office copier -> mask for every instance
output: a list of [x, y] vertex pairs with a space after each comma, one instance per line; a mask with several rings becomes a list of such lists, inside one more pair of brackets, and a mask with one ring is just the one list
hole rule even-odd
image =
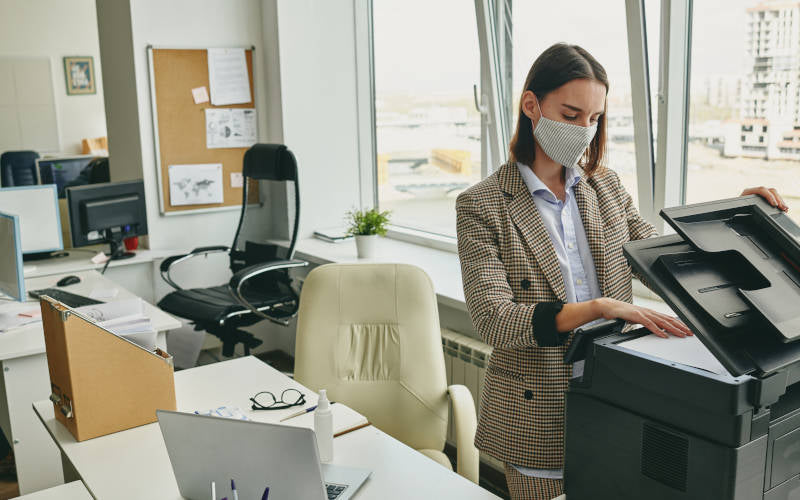
[[[606, 322], [576, 333], [564, 361], [585, 360], [583, 376], [572, 380], [566, 396], [565, 490], [568, 500], [638, 499], [769, 500], [800, 499], [800, 228], [786, 215], [756, 196], [751, 196], [662, 210], [661, 215], [678, 234], [630, 242], [622, 249], [630, 264], [693, 331], [697, 339], [724, 369], [713, 370], [629, 348], [625, 345], [650, 333], [642, 328], [623, 333], [620, 322]], [[685, 342], [682, 338], [645, 340]]]

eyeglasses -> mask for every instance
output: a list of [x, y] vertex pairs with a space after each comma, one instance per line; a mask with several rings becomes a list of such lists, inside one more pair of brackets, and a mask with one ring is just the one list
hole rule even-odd
[[305, 405], [305, 395], [298, 390], [289, 388], [283, 391], [279, 400], [274, 395], [274, 394], [268, 391], [262, 391], [250, 398], [252, 410], [279, 410], [297, 406]]

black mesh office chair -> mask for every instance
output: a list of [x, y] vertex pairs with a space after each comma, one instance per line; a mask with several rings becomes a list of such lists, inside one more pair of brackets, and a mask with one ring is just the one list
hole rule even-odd
[[38, 176], [36, 172], [36, 161], [39, 157], [38, 153], [34, 151], [8, 151], [0, 154], [0, 187], [4, 187], [34, 185], [38, 184]]
[[[241, 328], [266, 319], [285, 326], [297, 312], [299, 300], [291, 285], [288, 269], [307, 265], [307, 262], [292, 259], [298, 233], [299, 211], [299, 192], [296, 159], [284, 145], [256, 144], [245, 153], [243, 169], [244, 185], [248, 186], [249, 180], [293, 182], [295, 187], [295, 216], [291, 240], [284, 258], [279, 258], [280, 246], [245, 240], [243, 226], [248, 212], [247, 189], [243, 190], [241, 215], [232, 247], [218, 246], [197, 248], [187, 254], [172, 256], [164, 260], [160, 267], [162, 278], [175, 289], [159, 302], [158, 306], [167, 312], [194, 322], [196, 330], [203, 330], [218, 337], [223, 342], [223, 355], [231, 357], [236, 344], [243, 343], [245, 354], [263, 342]], [[234, 273], [227, 285], [185, 290], [175, 283], [170, 275], [171, 266], [194, 257], [218, 252], [229, 252], [230, 270]]]

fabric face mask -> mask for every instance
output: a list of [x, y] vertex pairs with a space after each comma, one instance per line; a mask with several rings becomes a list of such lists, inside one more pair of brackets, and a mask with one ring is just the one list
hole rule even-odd
[[587, 127], [560, 122], [544, 117], [539, 106], [540, 118], [534, 130], [534, 136], [542, 149], [550, 158], [566, 167], [572, 167], [576, 165], [588, 147], [596, 133], [597, 123]]

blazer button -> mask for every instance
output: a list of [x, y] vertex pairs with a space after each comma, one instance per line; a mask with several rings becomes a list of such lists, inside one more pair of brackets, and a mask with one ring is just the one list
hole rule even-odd
[[527, 290], [530, 288], [531, 282], [527, 279], [522, 279], [520, 283], [521, 287], [525, 290]]
[[525, 390], [524, 393], [524, 398], [527, 400], [532, 400], [533, 398], [533, 394], [532, 390]]

